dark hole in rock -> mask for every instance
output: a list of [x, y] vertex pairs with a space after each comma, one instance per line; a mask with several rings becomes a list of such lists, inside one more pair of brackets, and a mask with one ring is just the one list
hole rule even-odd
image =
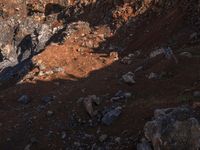
[[47, 16], [54, 13], [58, 13], [62, 11], [65, 7], [58, 4], [52, 3], [48, 3], [45, 7], [45, 16]]
[[18, 57], [18, 61], [21, 62], [26, 59], [30, 57], [28, 56], [31, 56], [33, 48], [33, 44], [31, 35], [27, 35], [21, 42], [18, 46], [17, 51], [17, 53], [20, 53]]
[[1, 63], [4, 59], [4, 57], [2, 53], [0, 51], [0, 61]]
[[2, 9], [0, 9], [0, 17], [3, 17], [4, 15], [4, 13]]
[[36, 13], [44, 13], [42, 11], [35, 9], [33, 5], [31, 4], [27, 4], [27, 9], [26, 7], [27, 11], [27, 15], [29, 16], [33, 16], [35, 12]]

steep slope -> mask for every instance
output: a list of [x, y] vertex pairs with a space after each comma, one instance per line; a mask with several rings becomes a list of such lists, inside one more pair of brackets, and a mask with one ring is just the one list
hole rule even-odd
[[[11, 69], [12, 75], [1, 82], [0, 100], [0, 149], [26, 149], [50, 149], [54, 150], [61, 149], [136, 149], [137, 144], [143, 135], [144, 122], [149, 121], [155, 109], [179, 106], [185, 104], [192, 106], [198, 115], [199, 99], [198, 93], [200, 89], [200, 65], [198, 18], [198, 2], [194, 1], [178, 0], [171, 1], [167, 0], [147, 0], [143, 1], [123, 0], [73, 1], [30, 1], [25, 3], [14, 1], [7, 2], [3, 1], [7, 15], [1, 17], [6, 23], [10, 19], [21, 19], [23, 23], [19, 23], [22, 27], [14, 37], [18, 37], [16, 42], [23, 40], [26, 35], [35, 35], [36, 39], [31, 38], [32, 45], [19, 52], [19, 45], [13, 47], [11, 53], [15, 54], [16, 58], [23, 57], [15, 62], [21, 67], [6, 68], [5, 72]], [[5, 45], [1, 48], [2, 60], [0, 64], [11, 59]], [[52, 32], [46, 36], [39, 26], [47, 25]], [[27, 18], [33, 22], [35, 31], [32, 24], [26, 23]], [[19, 5], [19, 9], [13, 10], [13, 5]], [[8, 37], [8, 41], [12, 44], [13, 37]], [[1, 76], [8, 77], [8, 75], [1, 72]], [[44, 40], [37, 40], [44, 35]], [[37, 53], [30, 54], [30, 49]], [[12, 17], [13, 13], [17, 13], [16, 17]], [[25, 33], [23, 29], [27, 29]]]

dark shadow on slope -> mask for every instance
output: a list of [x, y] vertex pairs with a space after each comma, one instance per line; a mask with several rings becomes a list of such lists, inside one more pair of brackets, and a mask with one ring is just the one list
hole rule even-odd
[[55, 3], [50, 3], [46, 5], [45, 8], [45, 16], [49, 16], [48, 15], [61, 12], [65, 7]]
[[[128, 130], [129, 136], [134, 135], [137, 137], [143, 131], [143, 127], [146, 121], [150, 119], [153, 114], [153, 110], [157, 108], [163, 108], [176, 106], [185, 103], [182, 101], [175, 101], [180, 92], [186, 88], [191, 86], [193, 82], [197, 80], [200, 60], [199, 58], [190, 59], [180, 58], [180, 64], [176, 65], [172, 64], [168, 66], [166, 61], [161, 63], [160, 61], [154, 62], [150, 68], [150, 70], [141, 71], [136, 77], [137, 83], [131, 86], [120, 82], [120, 77], [125, 73], [134, 70], [137, 65], [136, 64], [126, 66], [117, 62], [105, 68], [93, 72], [86, 78], [78, 79], [71, 75], [74, 80], [69, 80], [59, 79], [46, 82], [42, 81], [38, 81], [35, 83], [23, 83], [0, 92], [0, 120], [4, 123], [0, 130], [1, 135], [0, 146], [1, 149], [10, 149], [21, 150], [29, 143], [31, 138], [35, 138], [39, 141], [31, 147], [34, 149], [48, 149], [48, 143], [52, 143], [58, 147], [55, 148], [64, 148], [73, 146], [73, 142], [77, 140], [76, 138], [72, 139], [72, 143], [66, 140], [66, 144], [62, 143], [62, 139], [60, 138], [60, 134], [54, 136], [49, 139], [49, 131], [53, 131], [53, 133], [61, 133], [63, 130], [67, 132], [68, 136], [72, 136], [82, 130], [86, 132], [94, 134], [97, 137], [86, 141], [87, 144], [92, 145], [98, 138], [96, 131], [100, 125], [102, 132], [112, 136], [122, 136], [122, 140], [124, 140], [122, 134], [123, 130]], [[96, 127], [83, 127], [85, 124], [77, 124], [71, 121], [69, 117], [72, 112], [77, 112], [81, 117], [89, 119], [82, 104], [77, 104], [78, 98], [96, 94], [95, 95], [99, 96], [108, 94], [108, 97], [105, 97], [102, 102], [103, 106], [110, 105], [110, 98], [120, 90], [127, 91], [133, 93], [137, 93], [136, 99], [132, 99], [125, 104], [126, 106], [122, 114], [112, 125], [107, 127], [101, 124]], [[156, 66], [163, 66], [167, 70], [176, 72], [173, 78], [166, 80], [154, 81], [145, 79], [146, 73]], [[42, 97], [52, 95], [56, 97], [51, 104], [47, 105], [42, 109], [37, 110], [42, 104]], [[28, 105], [24, 106], [18, 103], [17, 98], [24, 94], [30, 96], [31, 101]], [[50, 119], [46, 115], [47, 110], [52, 110], [55, 114]], [[134, 149], [137, 141], [132, 141], [132, 143], [127, 144], [128, 148]], [[8, 131], [6, 129], [11, 128], [18, 123], [14, 130]], [[11, 141], [6, 141], [7, 137], [11, 139]], [[12, 119], [12, 123], [8, 121]]]

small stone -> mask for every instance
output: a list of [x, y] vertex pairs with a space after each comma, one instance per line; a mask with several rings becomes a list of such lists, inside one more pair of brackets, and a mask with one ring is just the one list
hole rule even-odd
[[44, 105], [40, 105], [36, 107], [36, 111], [38, 112], [42, 112], [45, 108], [45, 106]]
[[18, 102], [25, 105], [29, 103], [30, 102], [30, 98], [26, 95], [22, 95], [18, 100]]
[[46, 75], [51, 75], [55, 73], [51, 70], [45, 72]]
[[102, 133], [101, 132], [101, 128], [99, 127], [96, 132], [98, 134]]
[[110, 58], [111, 56], [115, 61], [119, 60], [118, 52], [111, 52], [110, 54]]
[[193, 94], [194, 97], [196, 98], [200, 98], [200, 91], [194, 91]]
[[122, 76], [123, 81], [128, 84], [134, 84], [135, 82], [134, 77], [134, 73], [130, 72], [128, 72], [128, 73]]
[[151, 58], [153, 58], [159, 55], [164, 53], [164, 49], [162, 48], [160, 49], [158, 49], [151, 52], [149, 56]]
[[126, 56], [123, 58], [122, 57], [121, 63], [129, 65], [132, 63], [132, 59], [130, 57]]
[[90, 99], [84, 99], [83, 103], [85, 108], [87, 112], [90, 116], [91, 117], [93, 117], [95, 115], [92, 103], [92, 100]]
[[190, 58], [192, 57], [192, 54], [189, 52], [182, 52], [181, 51], [180, 56], [182, 56]]
[[41, 70], [38, 74], [38, 76], [44, 76], [46, 74], [42, 71]]
[[116, 137], [115, 140], [115, 142], [119, 144], [121, 142], [121, 138], [120, 137]]
[[45, 70], [46, 68], [47, 67], [43, 64], [40, 64], [39, 67], [40, 70]]
[[95, 95], [91, 95], [90, 97], [92, 100], [96, 105], [100, 105], [101, 101], [100, 98]]
[[18, 11], [21, 9], [18, 7], [16, 7], [15, 10]]
[[117, 101], [122, 100], [126, 100], [132, 97], [132, 94], [128, 92], [124, 92], [120, 90], [115, 94], [115, 96], [111, 98], [111, 101]]
[[65, 131], [62, 131], [61, 135], [61, 139], [64, 140], [66, 137], [67, 136]]
[[30, 150], [31, 146], [31, 144], [30, 144], [26, 145], [27, 146], [23, 149], [26, 150]]
[[45, 96], [42, 98], [42, 102], [45, 104], [49, 103], [55, 99], [55, 97], [53, 96]]
[[104, 134], [100, 136], [99, 139], [100, 142], [103, 142], [109, 137], [105, 134]]
[[47, 110], [47, 116], [50, 117], [54, 115], [54, 112], [49, 110], [48, 112]]
[[93, 107], [93, 103], [96, 103], [94, 104], [99, 105], [101, 101], [100, 102], [100, 98], [95, 95], [89, 95], [88, 97], [82, 98], [77, 101], [79, 102], [83, 101], [84, 105], [86, 110], [90, 116], [91, 117], [95, 116], [97, 113], [98, 112], [94, 110]]
[[121, 63], [129, 65], [132, 63], [132, 59], [126, 56], [123, 58], [122, 57]]
[[135, 53], [137, 54], [128, 54], [128, 56], [125, 56], [125, 57], [121, 59], [121, 63], [129, 65], [132, 63], [134, 57], [139, 56], [140, 52], [139, 51]]
[[53, 69], [53, 72], [57, 73], [62, 72], [64, 72], [64, 69], [61, 67], [57, 67]]
[[124, 94], [125, 98], [127, 98], [127, 99], [132, 97], [132, 93], [127, 92], [125, 93]]
[[101, 121], [102, 121], [103, 124], [107, 125], [111, 125], [113, 122], [115, 120], [120, 116], [121, 112], [121, 108], [113, 108], [109, 110], [105, 110], [105, 112], [103, 116]]
[[148, 79], [158, 79], [159, 76], [157, 76], [159, 75], [153, 72], [152, 71], [148, 77]]

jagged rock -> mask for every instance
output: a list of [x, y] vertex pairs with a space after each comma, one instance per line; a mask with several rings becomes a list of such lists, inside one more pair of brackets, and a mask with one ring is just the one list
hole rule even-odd
[[100, 104], [100, 98], [95, 95], [90, 95], [87, 97], [83, 98], [83, 102], [86, 110], [87, 112], [90, 116], [91, 117], [95, 116], [97, 114], [97, 110], [96, 112], [93, 107], [93, 103], [94, 103], [98, 105]]
[[108, 137], [108, 135], [104, 134], [100, 136], [99, 139], [100, 142], [104, 142]]
[[145, 135], [148, 140], [152, 143], [154, 150], [161, 150], [159, 149], [166, 150], [171, 149], [186, 150], [184, 149], [191, 150], [195, 150], [200, 148], [200, 126], [198, 120], [193, 117], [190, 109], [185, 107], [181, 107], [177, 108], [161, 109], [155, 110], [154, 116], [154, 120], [146, 123], [144, 129]]
[[42, 96], [42, 101], [44, 104], [48, 104], [49, 103], [55, 99], [55, 96], [44, 96], [43, 98]]
[[129, 56], [126, 56], [121, 59], [121, 63], [130, 65], [135, 57], [138, 57], [140, 55], [140, 51], [136, 51], [133, 53], [127, 55]]
[[64, 68], [60, 67], [55, 67], [54, 69], [53, 67], [53, 72], [57, 73], [62, 72], [64, 72]]
[[148, 79], [159, 79], [159, 75], [157, 73], [151, 72], [148, 77]]
[[47, 117], [50, 117], [54, 115], [54, 112], [50, 110], [48, 110], [47, 113]]
[[62, 140], [66, 139], [67, 135], [65, 131], [62, 131], [61, 134], [61, 138]]
[[122, 100], [126, 100], [132, 97], [132, 93], [126, 92], [124, 92], [120, 90], [115, 94], [115, 96], [111, 98], [111, 101], [117, 101]]
[[115, 140], [116, 143], [120, 144], [121, 140], [121, 138], [120, 137], [116, 137]]
[[107, 125], [111, 125], [113, 122], [115, 120], [120, 116], [121, 112], [121, 108], [117, 107], [118, 108], [110, 108], [106, 109], [102, 112], [103, 116], [101, 120], [103, 124]]
[[182, 52], [181, 51], [180, 56], [182, 56], [190, 58], [192, 57], [192, 54], [189, 52]]
[[30, 102], [30, 98], [26, 95], [22, 95], [18, 100], [18, 102], [25, 105], [29, 103]]
[[123, 81], [128, 84], [134, 84], [135, 82], [134, 77], [134, 73], [130, 72], [128, 72], [128, 73], [122, 76]]

